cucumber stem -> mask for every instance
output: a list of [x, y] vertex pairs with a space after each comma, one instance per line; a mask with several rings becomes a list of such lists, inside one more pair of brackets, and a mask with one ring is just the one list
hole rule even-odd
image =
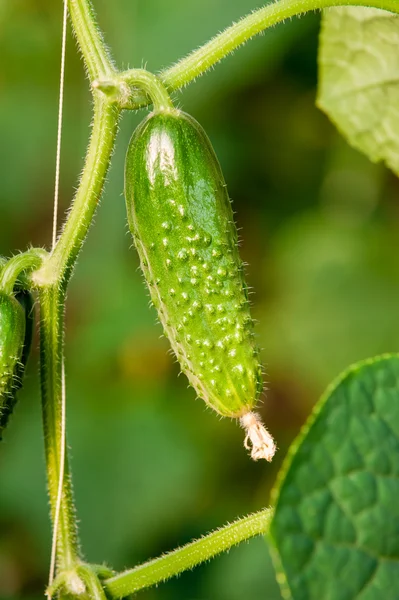
[[25, 272], [29, 272], [39, 268], [48, 255], [46, 251], [40, 248], [31, 248], [31, 249], [23, 253], [18, 254], [9, 259], [3, 267], [0, 273], [0, 290], [9, 295], [13, 293], [14, 287], [19, 277]]
[[262, 459], [266, 459], [270, 463], [277, 449], [274, 440], [263, 424], [260, 417], [257, 413], [249, 412], [240, 417], [240, 424], [245, 430], [247, 434], [244, 441], [244, 446], [246, 449], [251, 451], [251, 458], [255, 461]]
[[[146, 93], [149, 97], [153, 105], [154, 110], [158, 111], [174, 109], [174, 107], [167, 89], [158, 77], [152, 73], [144, 69], [132, 69], [121, 74], [121, 78], [125, 84], [127, 84], [131, 87], [138, 88]], [[123, 108], [131, 108], [130, 105], [132, 91], [129, 91], [128, 101], [123, 106]]]

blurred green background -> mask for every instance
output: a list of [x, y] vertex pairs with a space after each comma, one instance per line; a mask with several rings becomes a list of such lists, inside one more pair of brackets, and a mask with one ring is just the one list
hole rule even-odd
[[[248, 281], [254, 289], [253, 309], [269, 387], [260, 410], [280, 449], [272, 464], [252, 463], [242, 446], [243, 433], [231, 420], [221, 420], [198, 401], [171, 357], [147, 295], [127, 229], [123, 195], [123, 161], [129, 137], [145, 112], [124, 116], [105, 194], [70, 287], [67, 311], [68, 432], [83, 549], [89, 561], [106, 562], [119, 570], [167, 551], [237, 517], [269, 505], [270, 490], [286, 450], [328, 382], [353, 361], [399, 348], [398, 182], [392, 175], [349, 148], [316, 106], [318, 16], [311, 15], [276, 28], [246, 45], [176, 97], [178, 104], [200, 121], [210, 136], [223, 167], [241, 231], [243, 259], [248, 262]], [[0, 254], [9, 255], [30, 245], [48, 245], [51, 238], [62, 4], [53, 0], [0, 0]], [[50, 532], [41, 431], [37, 349], [35, 348], [16, 413], [0, 449], [0, 599], [41, 598], [47, 578], [50, 552]], [[155, 71], [170, 64], [261, 3], [245, 0], [167, 0], [96, 0], [100, 24], [120, 66], [143, 66]], [[265, 540], [258, 538], [181, 577], [139, 595], [144, 600], [276, 600], [280, 598]], [[68, 39], [60, 201], [63, 212], [68, 208], [83, 162], [91, 117], [90, 94], [71, 34]]]

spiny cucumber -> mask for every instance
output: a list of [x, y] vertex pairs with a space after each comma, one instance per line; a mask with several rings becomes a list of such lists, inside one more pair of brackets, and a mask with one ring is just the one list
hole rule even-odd
[[[22, 288], [18, 281], [11, 296], [0, 290], [0, 439], [12, 413], [17, 399], [17, 391], [21, 388], [26, 364], [29, 356], [33, 335], [34, 313], [34, 301], [30, 291]], [[7, 260], [0, 256], [0, 271], [7, 264]]]
[[275, 451], [275, 444], [253, 410], [262, 389], [261, 367], [248, 300], [248, 291], [238, 250], [237, 235], [231, 205], [219, 163], [206, 133], [192, 117], [176, 109], [166, 108], [153, 112], [141, 123], [132, 136], [127, 153], [125, 171], [125, 192], [129, 225], [140, 259], [142, 269], [161, 322], [182, 369], [199, 396], [220, 415], [238, 418], [247, 432], [246, 445], [252, 444], [252, 457], [271, 459]]
[[16, 298], [0, 292], [0, 438], [14, 407], [16, 390], [20, 387], [20, 379], [22, 375], [22, 365], [21, 360], [24, 346], [25, 334], [25, 313], [23, 308]]

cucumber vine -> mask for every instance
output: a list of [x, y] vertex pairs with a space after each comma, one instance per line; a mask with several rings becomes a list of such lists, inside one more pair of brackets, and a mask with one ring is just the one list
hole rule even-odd
[[[286, 19], [312, 11], [337, 6], [353, 6], [372, 7], [399, 13], [399, 0], [279, 0], [251, 13], [169, 68], [155, 75], [143, 69], [119, 70], [114, 62], [96, 22], [93, 7], [88, 0], [68, 0], [69, 14], [76, 40], [83, 57], [93, 96], [94, 115], [90, 141], [81, 178], [66, 221], [52, 251], [48, 253], [42, 249], [31, 249], [10, 259], [5, 265], [0, 264], [0, 291], [11, 294], [16, 282], [37, 292], [40, 306], [40, 363], [43, 423], [49, 495], [53, 522], [55, 516], [61, 468], [60, 459], [63, 440], [61, 434], [64, 355], [64, 318], [67, 287], [99, 202], [115, 145], [122, 110], [136, 110], [151, 104], [157, 107], [168, 107], [170, 103], [169, 95], [189, 84], [250, 38]], [[85, 564], [81, 553], [68, 459], [66, 455], [57, 536], [57, 576], [48, 591], [49, 596], [58, 595], [78, 598], [85, 590], [92, 599], [121, 598], [173, 576], [206, 560], [244, 540], [268, 531], [272, 512], [270, 508], [240, 520], [180, 549], [128, 571], [117, 574], [102, 566]]]

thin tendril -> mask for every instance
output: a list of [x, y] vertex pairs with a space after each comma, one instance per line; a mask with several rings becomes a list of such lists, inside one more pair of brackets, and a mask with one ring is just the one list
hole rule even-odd
[[64, 0], [63, 22], [62, 39], [61, 64], [60, 75], [59, 107], [58, 114], [57, 142], [56, 159], [55, 189], [54, 194], [53, 230], [52, 243], [53, 250], [56, 244], [57, 231], [58, 209], [59, 190], [60, 168], [61, 147], [62, 131], [63, 109], [64, 86], [65, 72], [65, 65], [66, 43], [68, 5], [66, 0]]
[[[66, 428], [66, 396], [65, 373], [65, 365], [63, 360], [62, 367], [62, 378], [61, 401], [61, 436], [60, 461], [59, 480], [57, 498], [55, 510], [53, 531], [51, 556], [48, 587], [50, 588], [54, 580], [57, 544], [57, 537], [59, 520], [63, 489], [63, 485], [65, 465]], [[51, 593], [47, 594], [49, 600], [51, 600]]]

